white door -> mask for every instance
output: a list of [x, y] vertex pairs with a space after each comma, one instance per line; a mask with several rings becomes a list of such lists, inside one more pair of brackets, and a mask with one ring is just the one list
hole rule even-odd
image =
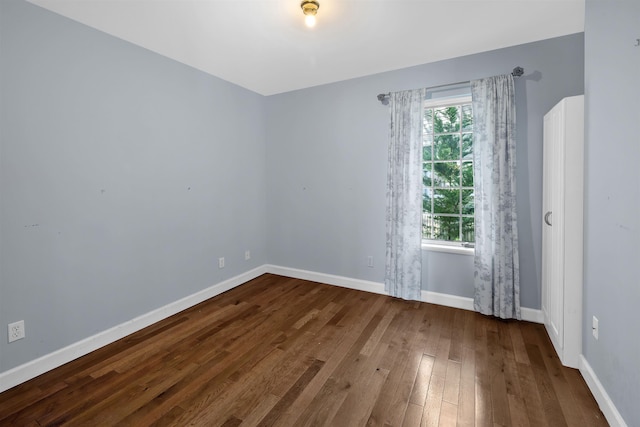
[[543, 175], [542, 274], [542, 307], [545, 325], [558, 354], [562, 357], [563, 339], [564, 288], [563, 279], [564, 253], [562, 233], [563, 223], [563, 199], [564, 195], [563, 174], [564, 155], [563, 136], [564, 129], [562, 109], [564, 104], [559, 104], [544, 117]]
[[560, 359], [565, 366], [579, 367], [582, 344], [582, 288], [583, 238], [583, 192], [584, 96], [566, 97], [544, 117], [543, 174], [542, 251], [542, 307], [545, 325], [550, 338]]

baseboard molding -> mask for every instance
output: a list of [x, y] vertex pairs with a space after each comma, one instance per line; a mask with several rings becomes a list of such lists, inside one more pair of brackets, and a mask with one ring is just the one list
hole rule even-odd
[[222, 293], [266, 273], [265, 264], [249, 271], [236, 276], [135, 318], [94, 335], [19, 366], [0, 374], [0, 392], [2, 392], [91, 352], [135, 332], [206, 300]]
[[[379, 294], [388, 295], [385, 291], [383, 283], [368, 281], [340, 276], [274, 265], [265, 265], [266, 272], [294, 278], [322, 283]], [[421, 295], [421, 301], [456, 308], [472, 311], [474, 311], [473, 299], [471, 298], [422, 290]], [[521, 308], [522, 320], [538, 323], [543, 323], [543, 319], [541, 310], [526, 308]]]
[[580, 355], [580, 365], [579, 370], [592, 393], [600, 408], [611, 427], [627, 427], [627, 425], [603, 386], [588, 362], [583, 355]]
[[539, 309], [533, 309], [525, 307], [521, 307], [521, 319], [525, 321], [542, 324], [544, 323], [543, 312]]
[[472, 298], [458, 296], [422, 290], [421, 293], [421, 300], [424, 302], [471, 311], [474, 311], [474, 304]]
[[267, 264], [265, 266], [267, 274], [268, 273], [299, 279], [338, 286], [358, 290], [379, 294], [388, 295], [384, 290], [384, 284], [377, 282], [368, 281], [340, 276], [280, 266]]

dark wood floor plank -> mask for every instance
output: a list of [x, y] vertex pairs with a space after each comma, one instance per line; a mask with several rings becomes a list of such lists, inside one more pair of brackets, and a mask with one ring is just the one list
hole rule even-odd
[[443, 400], [440, 412], [438, 427], [457, 427], [457, 415], [458, 407], [454, 404]]
[[462, 356], [462, 349], [464, 342], [464, 334], [465, 312], [462, 310], [455, 310], [454, 315], [452, 326], [452, 330], [451, 343], [449, 353], [449, 360], [457, 362], [461, 362]]
[[551, 380], [544, 364], [543, 358], [537, 345], [533, 344], [526, 344], [528, 355], [531, 362], [531, 366], [534, 378], [537, 384], [538, 393], [542, 404], [543, 411], [549, 425], [554, 427], [568, 426], [561, 407], [560, 403], [553, 387]]
[[447, 310], [443, 307], [430, 304], [427, 316], [429, 328], [427, 333], [428, 335], [427, 343], [424, 349], [424, 353], [435, 357], [439, 346], [442, 326], [446, 319]]
[[410, 397], [409, 402], [415, 405], [422, 407], [424, 404], [426, 397], [433, 368], [435, 361], [434, 357], [426, 354], [422, 354], [422, 358]]
[[424, 303], [410, 302], [386, 296], [267, 274], [0, 394], [0, 426], [72, 425], [129, 426], [302, 426], [306, 425], [359, 426], [563, 426], [606, 427], [606, 420], [578, 371], [562, 367], [542, 325], [523, 322], [498, 320], [476, 313]]
[[407, 408], [405, 417], [403, 421], [402, 427], [413, 427], [420, 426], [423, 410], [423, 406], [414, 404], [410, 402]]
[[458, 406], [459, 399], [460, 385], [461, 364], [458, 362], [450, 359], [448, 360], [445, 380], [445, 388], [443, 394], [443, 400]]
[[[459, 427], [473, 427], [475, 424], [475, 375], [476, 371], [475, 362], [475, 350], [468, 346], [464, 346], [463, 350], [460, 377], [460, 385], [457, 422]], [[465, 323], [465, 329], [470, 328], [471, 324]], [[465, 336], [467, 335], [465, 330]]]
[[277, 402], [265, 416], [263, 419], [259, 420], [259, 426], [264, 427], [273, 426], [279, 417], [297, 398], [300, 394], [313, 379], [324, 365], [325, 362], [315, 359], [307, 369], [296, 382]]
[[525, 403], [527, 414], [527, 418], [531, 426], [536, 426], [545, 427], [549, 426], [545, 414], [537, 384], [532, 367], [528, 364], [516, 362], [516, 366], [518, 374], [520, 386], [524, 397], [526, 395]]
[[390, 333], [387, 338], [382, 339], [389, 344], [386, 352], [380, 363], [380, 367], [389, 371], [389, 374], [375, 402], [366, 425], [373, 426], [381, 426], [389, 423], [388, 419], [391, 407], [400, 384], [405, 367], [409, 359], [409, 351], [407, 346], [408, 340], [407, 336], [411, 319], [411, 313], [404, 310], [400, 310], [393, 319], [388, 330]]
[[488, 373], [490, 380], [490, 385], [492, 408], [492, 418], [494, 423], [505, 426], [510, 425], [510, 419], [505, 375], [504, 368], [504, 348], [500, 342], [499, 327], [497, 331], [487, 331], [487, 342], [489, 353], [489, 369]]
[[491, 366], [490, 362], [488, 336], [491, 332], [490, 328], [491, 324], [491, 320], [485, 316], [476, 317], [475, 332], [475, 357], [476, 373], [475, 396], [475, 422], [478, 427], [484, 426], [493, 427], [493, 408], [491, 388]]
[[412, 304], [405, 308], [411, 314], [412, 320], [407, 328], [406, 333], [402, 340], [401, 354], [405, 348], [407, 352], [406, 360], [394, 395], [387, 411], [387, 423], [390, 425], [401, 425], [414, 388], [421, 363], [428, 340], [428, 336], [425, 332], [424, 326], [427, 315], [427, 310], [424, 306]]
[[446, 381], [445, 376], [438, 374], [432, 373], [423, 413], [422, 418], [421, 426], [426, 427], [434, 427], [439, 425], [440, 415], [443, 401], [442, 398], [445, 382]]
[[250, 413], [243, 419], [243, 423], [240, 425], [249, 426], [258, 426], [266, 419], [270, 421], [262, 425], [264, 426], [272, 426], [273, 424], [272, 418], [277, 418], [283, 410], [276, 410], [273, 416], [269, 417], [270, 413], [279, 402], [286, 402], [286, 406], [291, 403], [285, 401], [281, 396], [277, 396], [269, 393], [264, 396], [256, 407], [252, 408]]

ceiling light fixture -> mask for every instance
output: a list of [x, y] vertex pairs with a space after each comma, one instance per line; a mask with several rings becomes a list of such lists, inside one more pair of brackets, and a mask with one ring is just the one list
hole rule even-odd
[[315, 0], [302, 0], [301, 7], [303, 12], [305, 16], [305, 24], [309, 27], [315, 26], [316, 20], [315, 14], [316, 15], [319, 8], [319, 3]]

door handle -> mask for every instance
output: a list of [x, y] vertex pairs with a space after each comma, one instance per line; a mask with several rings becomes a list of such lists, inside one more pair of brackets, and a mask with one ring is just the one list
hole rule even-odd
[[552, 226], [552, 225], [549, 219], [552, 213], [553, 212], [549, 211], [545, 214], [544, 219], [544, 221], [547, 225]]

